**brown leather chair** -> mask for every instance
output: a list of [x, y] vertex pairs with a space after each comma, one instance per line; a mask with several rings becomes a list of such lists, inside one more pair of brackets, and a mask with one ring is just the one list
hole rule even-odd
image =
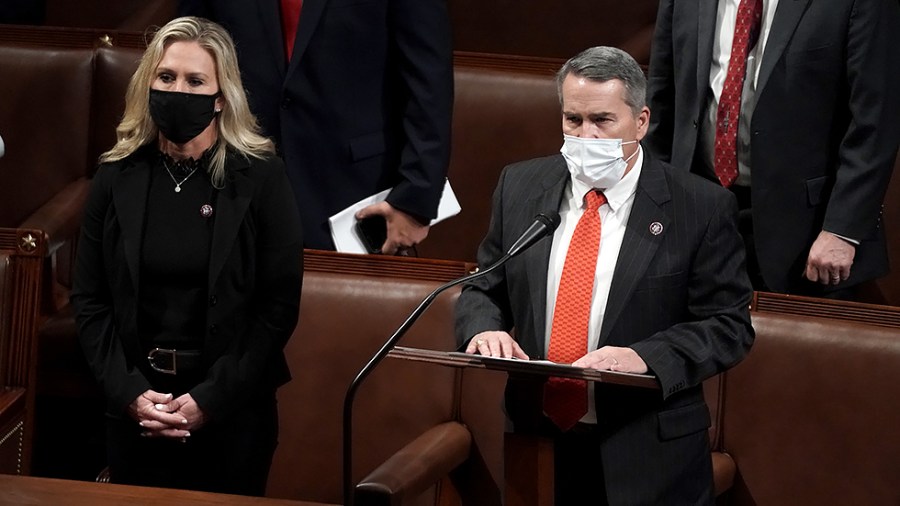
[[757, 339], [748, 357], [725, 375], [722, 446], [733, 458], [738, 470], [726, 504], [743, 505], [768, 504], [897, 504], [900, 497], [895, 468], [900, 454], [900, 405], [897, 401], [897, 386], [900, 382], [900, 330], [896, 327], [873, 325], [841, 319], [762, 311], [753, 311], [752, 316]]
[[[342, 502], [342, 407], [349, 383], [401, 323], [431, 291], [448, 280], [465, 275], [469, 266], [465, 263], [310, 251], [306, 252], [299, 324], [285, 351], [294, 380], [278, 389], [280, 437], [266, 492], [267, 496], [335, 503]], [[357, 492], [358, 504], [436, 505], [451, 502], [455, 492], [448, 474], [468, 456], [470, 441], [468, 431], [458, 422], [457, 370], [388, 359], [381, 363], [359, 388], [354, 406], [353, 483], [362, 482]], [[458, 288], [441, 295], [401, 340], [400, 345], [447, 351], [455, 349], [452, 316]]]
[[71, 285], [71, 259], [80, 225], [82, 211], [99, 155], [115, 143], [115, 129], [124, 106], [125, 88], [141, 54], [142, 38], [136, 34], [108, 34], [100, 31], [35, 27], [3, 26], [0, 30], [0, 65], [4, 72], [4, 79], [0, 80], [0, 95], [7, 99], [0, 101], [0, 130], [6, 142], [6, 155], [0, 159], [0, 226], [36, 228], [43, 230], [49, 239], [48, 274], [44, 305], [45, 313], [52, 314], [68, 303], [68, 290]]
[[[81, 208], [89, 186], [87, 166], [93, 68], [93, 49], [84, 47], [64, 48], [36, 45], [23, 45], [28, 39], [13, 40], [14, 29], [4, 27], [0, 32], [0, 62], [4, 76], [0, 84], [0, 129], [6, 144], [6, 155], [0, 159], [0, 226], [39, 228], [49, 237], [51, 253], [76, 234], [80, 221]], [[33, 33], [27, 30], [22, 37]]]

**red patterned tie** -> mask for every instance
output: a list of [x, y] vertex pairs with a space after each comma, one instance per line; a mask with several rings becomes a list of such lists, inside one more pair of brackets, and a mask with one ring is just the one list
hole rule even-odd
[[281, 0], [281, 16], [282, 32], [284, 40], [285, 49], [285, 53], [287, 61], [291, 60], [297, 29], [299, 22], [299, 17], [302, 5], [302, 0]]
[[737, 139], [742, 91], [745, 78], [747, 57], [750, 51], [756, 43], [760, 29], [762, 10], [762, 0], [741, 0], [738, 9], [727, 74], [718, 106], [716, 121], [714, 171], [723, 187], [730, 187], [738, 176]]
[[[591, 310], [591, 300], [601, 235], [601, 223], [598, 210], [607, 200], [602, 193], [592, 190], [585, 195], [586, 208], [577, 224], [568, 249], [558, 290], [552, 324], [548, 360], [559, 363], [571, 363], [585, 355], [588, 347], [588, 333]], [[587, 385], [585, 381], [566, 378], [550, 377], [545, 385], [544, 394], [544, 411], [561, 430], [566, 431], [575, 425], [587, 411]]]

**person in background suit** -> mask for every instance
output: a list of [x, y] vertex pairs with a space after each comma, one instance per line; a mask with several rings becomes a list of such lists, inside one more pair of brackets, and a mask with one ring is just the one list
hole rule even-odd
[[275, 156], [272, 141], [260, 135], [245, 98], [232, 40], [221, 26], [199, 18], [178, 18], [156, 32], [127, 88], [125, 113], [117, 129], [117, 145], [102, 155], [87, 204], [78, 246], [72, 296], [82, 350], [107, 399], [107, 449], [111, 482], [263, 496], [277, 438], [276, 388], [290, 379], [283, 349], [297, 322], [301, 287], [302, 239], [299, 215], [281, 160]]
[[[683, 170], [677, 170], [651, 156], [640, 145], [652, 116], [645, 104], [646, 78], [637, 63], [622, 50], [595, 46], [570, 59], [558, 73], [564, 141], [560, 154], [514, 164], [503, 169], [494, 197], [491, 224], [478, 252], [478, 265], [487, 266], [498, 260], [538, 213], [558, 209], [562, 221], [550, 241], [542, 241], [492, 273], [465, 286], [457, 303], [457, 337], [467, 353], [524, 359], [546, 359], [587, 368], [656, 375], [661, 389], [645, 391], [551, 377], [544, 388], [542, 432], [554, 438], [556, 504], [713, 504], [711, 461], [707, 431], [710, 421], [700, 383], [743, 359], [754, 338], [748, 310], [752, 292], [744, 267], [743, 245], [737, 228], [735, 199], [729, 192]], [[511, 379], [507, 385], [506, 409], [514, 426], [521, 422], [525, 407], [519, 399], [521, 386]]]
[[334, 249], [327, 218], [363, 198], [392, 186], [387, 201], [370, 206], [356, 217], [382, 215], [387, 221], [387, 238], [381, 250], [388, 255], [415, 245], [426, 237], [430, 220], [436, 216], [449, 161], [453, 84], [450, 25], [445, 0], [181, 0], [181, 13], [207, 17], [224, 25], [236, 40], [242, 72], [252, 109], [259, 118], [265, 134], [273, 137], [285, 163], [300, 207], [307, 248]]
[[853, 299], [858, 284], [884, 275], [889, 270], [882, 218], [882, 205], [900, 139], [900, 51], [900, 7], [895, 0], [838, 0], [827, 2], [804, 0], [661, 0], [650, 60], [648, 99], [654, 113], [646, 143], [649, 151], [679, 168], [690, 169], [731, 189], [738, 197], [751, 274], [755, 289], [806, 295]]

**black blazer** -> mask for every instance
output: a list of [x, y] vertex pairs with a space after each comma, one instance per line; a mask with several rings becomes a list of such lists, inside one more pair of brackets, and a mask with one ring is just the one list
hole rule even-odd
[[327, 217], [373, 193], [394, 186], [387, 201], [397, 208], [422, 218], [435, 218], [449, 162], [451, 112], [453, 93], [452, 50], [449, 18], [445, 0], [304, 0], [291, 61], [286, 63], [278, 0], [181, 0], [181, 13], [204, 16], [227, 27], [236, 41], [242, 76], [254, 114], [258, 117], [266, 135], [273, 137], [284, 159], [300, 207], [307, 248], [333, 249]]
[[[861, 241], [848, 279], [838, 289], [883, 275], [889, 269], [881, 214], [882, 204], [900, 139], [900, 46], [895, 35], [900, 31], [900, 9], [896, 0], [779, 1], [759, 71], [756, 105], [751, 120], [752, 208], [756, 247], [763, 278], [770, 289], [781, 292], [790, 291], [800, 282], [810, 246], [822, 229]], [[652, 112], [650, 128], [644, 144], [662, 159], [681, 169], [691, 167], [699, 150], [698, 126], [706, 117], [710, 65], [715, 33], [717, 0], [662, 0], [659, 6], [649, 72], [648, 100]], [[696, 163], [693, 170], [713, 179], [705, 163]]]
[[[711, 485], [707, 428], [711, 421], [702, 394], [702, 381], [742, 360], [754, 337], [748, 310], [752, 292], [744, 267], [743, 244], [736, 225], [736, 204], [731, 193], [703, 179], [654, 160], [647, 153], [614, 273], [598, 345], [629, 346], [635, 350], [659, 379], [662, 391], [642, 391], [601, 386], [595, 389], [599, 428], [605, 436], [602, 458], [607, 493], [611, 504], [681, 504], [679, 498], [695, 498]], [[499, 271], [465, 287], [457, 305], [457, 338], [463, 343], [481, 331], [515, 329], [516, 339], [530, 358], [544, 359], [547, 276], [551, 240], [545, 240], [510, 261]], [[559, 208], [569, 176], [563, 157], [556, 155], [512, 165], [504, 169], [494, 195], [491, 225], [478, 253], [479, 266], [497, 261], [538, 213]], [[521, 409], [512, 382], [507, 389], [507, 409], [514, 423]], [[655, 235], [649, 230], [652, 223], [662, 224], [662, 233]]]
[[[260, 160], [231, 155], [227, 159], [227, 182], [217, 197], [209, 262], [207, 326], [202, 353], [208, 372], [206, 379], [189, 392], [206, 415], [218, 420], [257, 392], [271, 390], [291, 379], [282, 350], [297, 323], [301, 285], [302, 243], [298, 212], [280, 160], [274, 157]], [[144, 374], [148, 368], [147, 351], [139, 343], [136, 319], [144, 216], [150, 172], [156, 156], [155, 146], [146, 146], [124, 160], [101, 165], [94, 178], [79, 239], [72, 296], [81, 344], [89, 364], [106, 395], [110, 414], [122, 415], [129, 404], [151, 386]]]

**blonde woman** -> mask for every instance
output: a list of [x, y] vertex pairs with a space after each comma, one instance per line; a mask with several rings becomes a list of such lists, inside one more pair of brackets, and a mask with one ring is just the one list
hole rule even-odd
[[301, 285], [302, 239], [296, 205], [280, 159], [275, 156], [271, 141], [261, 136], [242, 87], [233, 42], [223, 27], [200, 18], [184, 17], [168, 22], [154, 35], [127, 89], [125, 114], [117, 130], [118, 143], [101, 157], [83, 222], [72, 295], [83, 350], [107, 398], [107, 440], [110, 475], [112, 482], [262, 495], [277, 439], [276, 388], [290, 379], [282, 349], [296, 326]]

